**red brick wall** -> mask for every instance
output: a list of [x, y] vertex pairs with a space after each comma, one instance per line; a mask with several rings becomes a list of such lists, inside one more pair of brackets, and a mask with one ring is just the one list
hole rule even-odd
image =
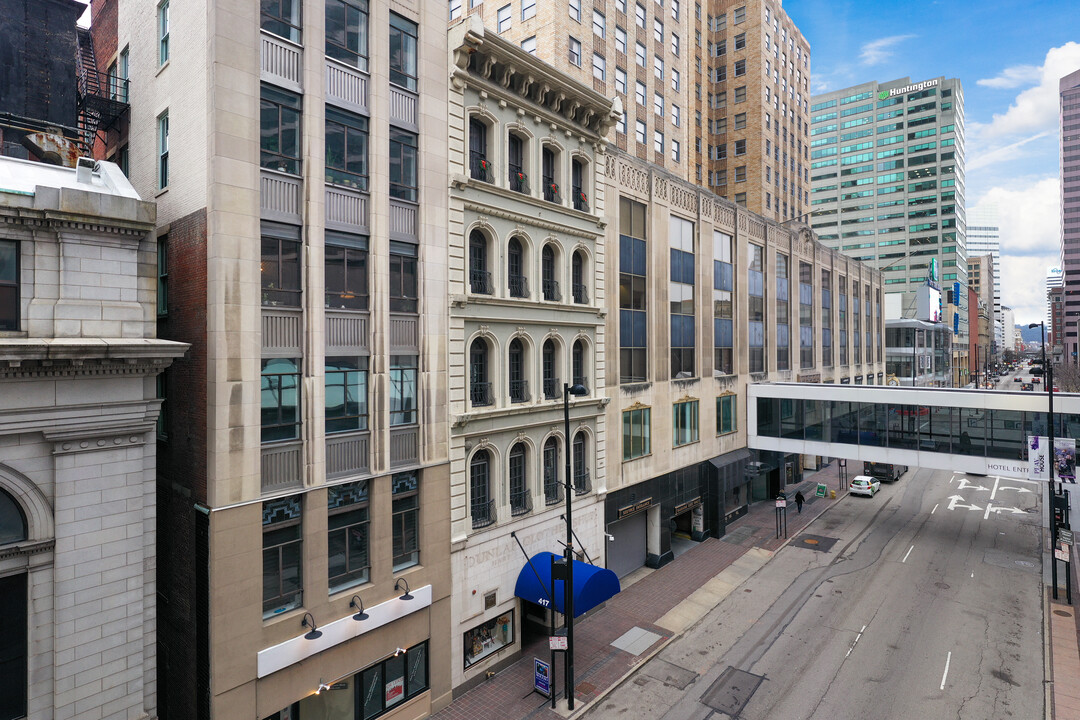
[[[91, 33], [97, 67], [102, 74], [106, 73], [109, 66], [115, 58], [118, 51], [118, 25], [117, 14], [118, 0], [91, 0]], [[128, 116], [126, 115], [106, 133], [99, 133], [94, 146], [93, 156], [97, 159], [116, 159], [111, 157], [115, 150], [126, 141]]]
[[209, 629], [195, 622], [200, 593], [206, 592], [197, 579], [196, 554], [196, 503], [206, 502], [206, 379], [207, 375], [206, 312], [207, 237], [206, 213], [205, 208], [171, 223], [168, 229], [168, 314], [158, 319], [158, 337], [191, 344], [185, 357], [174, 362], [166, 373], [166, 439], [158, 442], [158, 666], [159, 716], [161, 720], [184, 720], [197, 717], [197, 668], [206, 662], [198, 648]]

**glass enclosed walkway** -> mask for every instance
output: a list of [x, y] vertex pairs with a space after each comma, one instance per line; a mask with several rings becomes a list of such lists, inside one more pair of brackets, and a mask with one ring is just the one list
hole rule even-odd
[[[1027, 477], [1026, 439], [1030, 435], [1047, 435], [1047, 393], [976, 390], [781, 383], [748, 385], [748, 446], [755, 449], [862, 460], [1000, 476]], [[1080, 395], [1054, 393], [1055, 437], [1080, 437]]]

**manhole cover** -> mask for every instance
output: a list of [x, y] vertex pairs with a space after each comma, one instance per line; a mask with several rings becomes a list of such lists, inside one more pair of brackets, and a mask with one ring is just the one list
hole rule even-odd
[[1035, 567], [1035, 564], [1031, 562], [1022, 560], [1018, 560], [1014, 562], [1019, 566], [1024, 567], [1031, 568]]
[[942, 582], [937, 582], [936, 581], [935, 586], [940, 589], [950, 589], [950, 585], [946, 583]]
[[823, 552], [827, 552], [837, 543], [837, 538], [807, 534], [803, 534], [798, 536], [792, 541], [792, 545]]
[[1054, 614], [1065, 617], [1069, 617], [1073, 616], [1069, 612], [1061, 610], [1053, 610]]
[[701, 697], [701, 702], [717, 711], [724, 713], [732, 717], [737, 717], [745, 706], [764, 678], [729, 666]]

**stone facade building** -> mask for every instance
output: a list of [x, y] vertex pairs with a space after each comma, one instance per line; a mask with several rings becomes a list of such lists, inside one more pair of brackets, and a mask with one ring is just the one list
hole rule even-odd
[[0, 409], [0, 606], [4, 619], [0, 642], [0, 716], [38, 720], [92, 717], [111, 719], [156, 716], [158, 702], [154, 645], [157, 628], [155, 453], [158, 374], [186, 350], [184, 344], [155, 340], [155, 205], [141, 200], [116, 166], [81, 158], [77, 169], [0, 157], [0, 397], [5, 398]]

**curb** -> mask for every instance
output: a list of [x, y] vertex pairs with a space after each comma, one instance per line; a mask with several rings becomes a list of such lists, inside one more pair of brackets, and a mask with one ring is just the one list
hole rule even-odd
[[[688, 631], [697, 625], [705, 617], [703, 616], [683, 630], [673, 634], [645, 656], [612, 684], [593, 699], [572, 711], [567, 711], [564, 707], [555, 709], [559, 714], [568, 720], [579, 717], [600, 703], [609, 695], [624, 684], [627, 679], [677, 639], [681, 638]], [[752, 573], [743, 580], [743, 584], [754, 576], [774, 558], [776, 554], [792, 541], [793, 537], [787, 539], [775, 550], [768, 550], [760, 548], [769, 554], [768, 558]], [[835, 501], [825, 509], [801, 530], [805, 530], [815, 523], [836, 505]], [[836, 502], [847, 496], [845, 492], [843, 495], [837, 494]], [[1049, 714], [1046, 720], [1051, 720]], [[1046, 616], [1044, 612], [1044, 621]]]
[[1044, 668], [1044, 716], [1046, 720], [1050, 720], [1054, 717], [1053, 694], [1054, 683], [1053, 676], [1052, 649], [1052, 635], [1049, 615], [1050, 609], [1049, 588], [1043, 586], [1043, 604]]

